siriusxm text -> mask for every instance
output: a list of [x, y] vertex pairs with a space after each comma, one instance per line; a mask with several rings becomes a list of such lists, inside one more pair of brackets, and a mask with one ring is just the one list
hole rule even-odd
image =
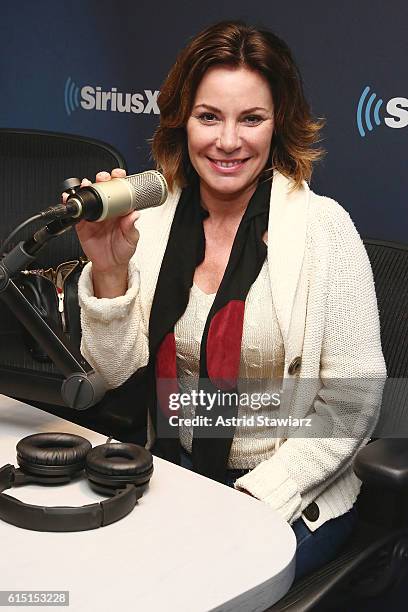
[[80, 104], [83, 109], [88, 110], [95, 110], [117, 112], [121, 113], [152, 114], [159, 114], [160, 112], [157, 104], [158, 90], [144, 90], [144, 93], [139, 93], [119, 92], [116, 87], [112, 87], [109, 91], [103, 91], [100, 86], [95, 87], [87, 85], [81, 88], [81, 99]]

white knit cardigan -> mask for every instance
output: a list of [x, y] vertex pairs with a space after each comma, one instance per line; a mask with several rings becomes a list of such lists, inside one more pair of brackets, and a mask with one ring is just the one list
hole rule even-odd
[[[312, 532], [328, 520], [337, 517], [351, 508], [357, 497], [361, 483], [352, 470], [352, 461], [359, 448], [366, 443], [380, 407], [382, 385], [386, 372], [381, 346], [377, 305], [371, 268], [364, 246], [347, 212], [333, 200], [314, 194], [305, 182], [295, 190], [292, 181], [275, 171], [272, 184], [268, 233], [268, 265], [272, 296], [284, 343], [285, 365], [282, 393], [293, 417], [312, 417], [312, 430], [318, 433], [326, 431], [326, 421], [338, 412], [344, 414], [355, 409], [354, 397], [359, 399], [369, 417], [360, 424], [358, 435], [334, 438], [323, 433], [321, 437], [290, 437], [285, 429], [275, 441], [275, 453], [237, 481], [235, 486], [246, 490], [275, 509], [290, 523], [301, 516]], [[133, 373], [148, 362], [148, 324], [154, 293], [172, 222], [180, 194], [179, 190], [171, 193], [163, 206], [143, 211], [137, 223], [140, 234], [139, 244], [129, 266], [128, 289], [125, 295], [111, 299], [94, 297], [90, 264], [85, 267], [79, 282], [82, 330], [82, 353], [89, 363], [101, 373], [112, 388], [120, 385]], [[304, 379], [314, 380], [316, 396], [311, 405], [293, 382]], [[318, 516], [306, 517], [303, 513], [313, 500], [318, 506]], [[379, 380], [375, 392], [366, 392], [366, 379]], [[296, 357], [301, 357], [301, 368], [294, 371], [290, 365]], [[341, 379], [347, 379], [348, 394], [343, 392]], [[155, 436], [150, 423], [148, 446]], [[361, 394], [370, 396], [361, 401]]]

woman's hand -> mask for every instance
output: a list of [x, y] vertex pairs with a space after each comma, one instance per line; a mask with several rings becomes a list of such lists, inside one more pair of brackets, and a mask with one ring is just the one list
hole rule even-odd
[[[123, 217], [112, 218], [99, 222], [90, 222], [82, 219], [76, 226], [77, 234], [86, 257], [92, 262], [92, 273], [96, 297], [114, 297], [125, 294], [127, 286], [127, 273], [129, 261], [135, 252], [139, 236], [139, 233], [133, 225], [139, 216], [138, 211], [134, 211]], [[101, 172], [96, 175], [96, 182], [102, 182], [117, 178], [126, 177], [126, 172], [122, 169], [114, 169], [111, 174], [107, 172]], [[82, 179], [81, 187], [93, 184], [87, 179]], [[66, 202], [67, 194], [63, 193], [63, 201]]]

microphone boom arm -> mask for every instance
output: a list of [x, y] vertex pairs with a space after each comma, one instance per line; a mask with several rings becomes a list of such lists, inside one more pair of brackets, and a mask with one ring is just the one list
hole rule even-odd
[[101, 400], [107, 390], [107, 386], [103, 378], [88, 363], [72, 345], [46, 322], [23, 294], [13, 281], [13, 277], [35, 260], [34, 255], [47, 244], [49, 240], [67, 231], [79, 221], [76, 219], [56, 219], [36, 232], [33, 236], [26, 241], [18, 244], [0, 260], [0, 298], [11, 309], [13, 313], [28, 331], [44, 349], [58, 369], [62, 372], [65, 378], [61, 388], [62, 399], [69, 407], [79, 410], [87, 409]]

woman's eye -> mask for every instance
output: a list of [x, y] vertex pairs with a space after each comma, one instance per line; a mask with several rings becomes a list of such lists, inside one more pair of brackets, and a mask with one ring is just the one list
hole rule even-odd
[[[197, 116], [198, 120], [205, 124], [213, 124], [219, 121], [219, 117], [211, 112], [203, 112]], [[263, 121], [263, 117], [256, 115], [248, 115], [243, 117], [240, 121], [245, 124], [253, 126], [254, 125], [259, 125]]]
[[205, 123], [213, 123], [217, 118], [215, 114], [214, 113], [206, 112], [204, 113], [203, 113], [198, 116], [199, 120]]
[[244, 122], [248, 124], [255, 125], [256, 125], [262, 122], [263, 118], [261, 116], [255, 115], [251, 115], [244, 117]]

